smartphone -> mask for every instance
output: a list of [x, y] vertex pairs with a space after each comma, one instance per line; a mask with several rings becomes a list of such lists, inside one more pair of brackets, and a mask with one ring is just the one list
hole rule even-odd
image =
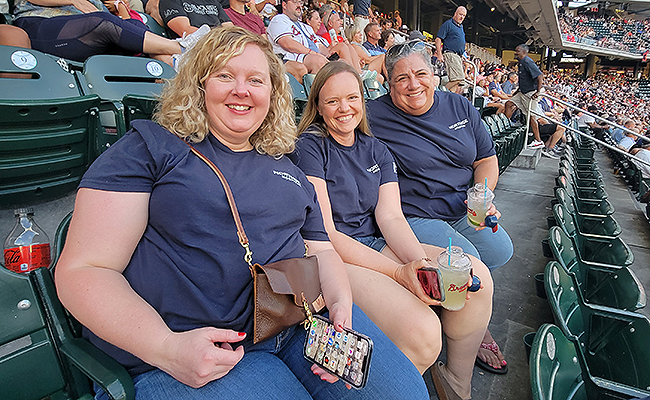
[[428, 296], [434, 300], [440, 301], [444, 301], [445, 299], [444, 289], [442, 281], [439, 270], [435, 268], [431, 267], [424, 267], [417, 270], [417, 277], [424, 291]]
[[318, 315], [314, 315], [305, 343], [304, 356], [307, 360], [319, 366], [357, 389], [363, 388], [367, 381], [373, 346], [372, 340], [367, 336], [346, 328], [341, 332], [336, 331], [332, 322]]

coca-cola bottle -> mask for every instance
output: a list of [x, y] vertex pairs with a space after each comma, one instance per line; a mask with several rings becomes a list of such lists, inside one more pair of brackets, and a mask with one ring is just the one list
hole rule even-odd
[[4, 244], [4, 262], [6, 268], [17, 273], [25, 273], [40, 267], [48, 267], [51, 261], [50, 246], [49, 238], [41, 228], [34, 222], [34, 213], [33, 208], [22, 208], [14, 210], [16, 221], [15, 225], [7, 237]]

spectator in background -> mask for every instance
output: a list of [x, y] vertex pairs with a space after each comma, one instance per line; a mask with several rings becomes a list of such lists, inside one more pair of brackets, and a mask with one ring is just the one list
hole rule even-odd
[[14, 5], [15, 26], [24, 30], [29, 36], [33, 49], [61, 57], [83, 62], [90, 56], [115, 51], [132, 54], [147, 53], [160, 60], [172, 65], [172, 56], [181, 54], [183, 48], [192, 47], [187, 43], [182, 43], [155, 35], [140, 21], [133, 19], [123, 19], [108, 12], [107, 8], [98, 0], [83, 1], [75, 5], [57, 6], [41, 6], [25, 0], [17, 0]]
[[382, 31], [380, 40], [378, 44], [385, 50], [387, 50], [394, 45], [395, 41], [395, 36], [392, 31]]
[[277, 1], [275, 0], [256, 0], [256, 8], [263, 20], [266, 27], [269, 24], [271, 19], [276, 15], [277, 15], [278, 11], [276, 7]]
[[[639, 137], [635, 134], [630, 132], [626, 132], [625, 135], [618, 144], [619, 148], [624, 149], [622, 150], [628, 151], [634, 146], [638, 138]], [[636, 131], [635, 127], [632, 131]]]
[[491, 96], [500, 100], [501, 101], [510, 99], [512, 96], [505, 94], [499, 82], [502, 73], [496, 70], [487, 74], [487, 78], [489, 82], [488, 90]]
[[392, 25], [398, 29], [403, 25], [401, 16], [399, 10], [395, 10], [393, 13], [394, 24]]
[[362, 41], [366, 41], [365, 31], [366, 27], [370, 22], [370, 14], [371, 0], [353, 0], [353, 8], [354, 22], [359, 28], [363, 35]]
[[518, 80], [517, 73], [513, 72], [509, 72], [511, 73], [508, 73], [506, 82], [502, 85], [503, 92], [508, 95], [511, 96], [516, 89], [517, 87], [517, 82]]
[[[166, 26], [175, 33], [179, 37], [183, 38], [200, 30], [195, 36], [196, 40], [209, 32], [209, 28], [222, 26], [234, 26], [219, 2], [214, 2], [211, 0], [160, 0], [159, 7], [160, 14]], [[205, 24], [208, 28], [203, 28]]]
[[383, 54], [372, 56], [370, 54], [362, 44], [363, 35], [359, 28], [356, 24], [351, 24], [346, 30], [346, 38], [356, 51], [363, 68], [377, 72], [376, 79], [382, 84], [385, 80], [384, 62], [385, 54]]
[[[623, 129], [617, 128], [612, 132], [612, 138], [616, 144], [621, 142], [625, 135], [625, 131]], [[630, 130], [634, 129], [636, 124], [633, 120], [629, 119], [628, 119], [624, 122], [623, 126], [628, 129]]]
[[282, 0], [282, 13], [274, 16], [267, 28], [267, 34], [275, 53], [281, 56], [288, 71], [301, 82], [303, 76], [307, 73], [317, 73], [320, 68], [328, 62], [327, 57], [320, 53], [320, 49], [315, 42], [316, 34], [310, 26], [300, 21], [303, 4], [303, 0]]
[[441, 60], [444, 59], [449, 80], [446, 86], [451, 92], [460, 93], [464, 84], [465, 77], [462, 59], [466, 47], [465, 34], [462, 24], [467, 14], [467, 9], [460, 5], [455, 12], [453, 18], [443, 23], [437, 34], [435, 41], [436, 45], [436, 57]]
[[386, 51], [383, 47], [378, 44], [381, 38], [381, 29], [378, 23], [370, 23], [366, 26], [365, 31], [366, 40], [363, 44], [363, 46], [369, 53], [372, 56], [380, 55], [386, 53]]
[[247, 9], [248, 0], [229, 0], [230, 4], [230, 7], [224, 10], [234, 25], [241, 27], [249, 31], [262, 35], [266, 34], [264, 23], [261, 17]]
[[[588, 127], [592, 131], [594, 136], [599, 140], [603, 140], [603, 134], [604, 130], [609, 128], [609, 125], [605, 123], [596, 122], [596, 119], [592, 116], [584, 112], [578, 119], [578, 127], [583, 128]], [[594, 105], [590, 105], [587, 109], [588, 113], [595, 114], [598, 112], [598, 108]]]
[[525, 44], [521, 44], [516, 47], [514, 55], [519, 60], [518, 67], [518, 77], [519, 87], [512, 96], [506, 103], [506, 116], [510, 119], [517, 108], [520, 109], [523, 115], [530, 120], [530, 126], [534, 136], [534, 141], [528, 145], [532, 148], [539, 148], [544, 146], [539, 134], [539, 129], [536, 116], [530, 114], [531, 109], [536, 109], [538, 97], [542, 90], [543, 80], [543, 75], [541, 71], [535, 63], [528, 55], [529, 47]]

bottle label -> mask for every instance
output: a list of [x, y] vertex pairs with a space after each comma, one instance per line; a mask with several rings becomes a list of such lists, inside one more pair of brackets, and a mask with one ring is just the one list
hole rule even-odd
[[5, 267], [10, 270], [17, 273], [25, 273], [40, 267], [48, 267], [51, 261], [50, 254], [50, 245], [49, 243], [26, 246], [22, 246], [13, 248], [5, 249], [4, 252]]

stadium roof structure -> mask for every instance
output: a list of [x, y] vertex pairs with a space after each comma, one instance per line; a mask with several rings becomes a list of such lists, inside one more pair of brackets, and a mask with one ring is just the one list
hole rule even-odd
[[[557, 9], [558, 3], [554, 0], [484, 0], [486, 4], [518, 21], [519, 25], [526, 29], [530, 44], [534, 44], [538, 46], [545, 46], [557, 50], [568, 50], [579, 55], [592, 54], [610, 58], [629, 59], [642, 59], [642, 55], [627, 52], [588, 44], [571, 42], [563, 39], [559, 27]], [[650, 15], [650, 0], [638, 0], [634, 1], [618, 2], [616, 4], [626, 4], [627, 13], [635, 13], [635, 8], [640, 12], [645, 12], [645, 16]], [[586, 6], [594, 3], [593, 1], [575, 2], [582, 3], [581, 6]], [[615, 6], [615, 2], [609, 2], [611, 6]]]

